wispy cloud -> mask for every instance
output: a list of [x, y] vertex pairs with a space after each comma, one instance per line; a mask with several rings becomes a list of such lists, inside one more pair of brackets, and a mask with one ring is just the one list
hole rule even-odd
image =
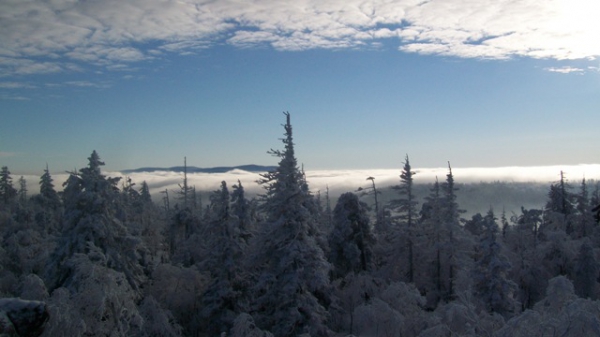
[[568, 66], [564, 66], [566, 67], [552, 67], [544, 68], [544, 70], [551, 72], [561, 73], [565, 74], [572, 73], [583, 73], [585, 70], [581, 68], [572, 67]]
[[20, 101], [25, 101], [30, 100], [30, 98], [25, 96], [20, 95], [2, 94], [0, 96], [0, 100]]
[[588, 59], [600, 56], [600, 25], [595, 15], [600, 11], [600, 3], [587, 0], [540, 1], [536, 0], [483, 0], [479, 1], [449, 0], [378, 0], [367, 2], [360, 0], [342, 0], [324, 1], [310, 0], [288, 1], [253, 0], [240, 2], [235, 0], [204, 1], [198, 0], [171, 1], [161, 0], [103, 1], [5, 1], [0, 3], [0, 75], [48, 73], [71, 70], [80, 63], [108, 67], [150, 60], [165, 53], [188, 54], [221, 42], [244, 48], [265, 45], [281, 50], [369, 48], [380, 47], [383, 40], [395, 44], [401, 52], [442, 55], [465, 58], [507, 59], [515, 56], [563, 60]]
[[110, 87], [110, 84], [106, 82], [99, 83], [88, 81], [68, 81], [64, 83], [70, 86], [79, 87], [83, 87], [102, 88], [106, 88]]
[[28, 83], [18, 82], [0, 82], [0, 88], [5, 89], [30, 89], [35, 88], [37, 87]]
[[13, 152], [0, 151], [0, 158], [12, 157], [15, 156], [15, 153]]

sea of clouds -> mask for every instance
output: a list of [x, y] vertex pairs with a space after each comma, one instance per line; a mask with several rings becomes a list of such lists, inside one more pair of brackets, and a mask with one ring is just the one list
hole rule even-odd
[[[583, 178], [596, 181], [600, 179], [600, 164], [521, 167], [478, 168], [452, 168], [453, 175], [456, 183], [463, 184], [484, 182], [535, 183], [551, 183], [559, 180], [561, 171], [565, 173], [565, 177], [574, 185], [578, 185]], [[371, 186], [371, 182], [366, 178], [373, 177], [378, 188], [383, 188], [399, 184], [400, 169], [356, 169], [352, 170], [306, 170], [306, 178], [312, 191], [324, 193], [328, 189], [333, 196], [348, 191], [354, 191], [361, 187]], [[240, 182], [249, 194], [255, 194], [261, 192], [261, 187], [257, 182], [261, 177], [259, 173], [239, 170], [234, 170], [224, 173], [188, 173], [188, 185], [195, 187], [197, 191], [211, 191], [219, 188], [222, 180], [231, 186]], [[179, 190], [179, 184], [183, 184], [183, 173], [166, 171], [132, 173], [125, 175], [120, 172], [104, 172], [105, 176], [129, 178], [139, 187], [143, 181], [147, 182], [153, 195], [165, 190], [174, 191]], [[437, 179], [441, 181], [445, 180], [448, 173], [448, 168], [416, 168], [412, 170], [416, 172], [414, 179], [416, 184], [431, 184]], [[39, 176], [25, 175], [30, 194], [38, 193]], [[61, 189], [68, 176], [68, 173], [52, 174], [57, 191]], [[14, 180], [18, 179], [17, 175]]]

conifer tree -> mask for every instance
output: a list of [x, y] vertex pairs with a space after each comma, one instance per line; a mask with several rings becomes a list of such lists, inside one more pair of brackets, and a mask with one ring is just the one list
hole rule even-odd
[[147, 182], [144, 180], [142, 183], [139, 193], [140, 193], [140, 197], [143, 203], [148, 203], [152, 202], [151, 196]]
[[19, 200], [21, 203], [25, 203], [27, 200], [27, 192], [28, 192], [27, 188], [27, 184], [26, 180], [22, 175], [19, 179], [19, 187], [18, 194]]
[[425, 198], [425, 202], [422, 204], [420, 224], [426, 228], [428, 240], [428, 245], [432, 247], [432, 256], [429, 257], [433, 265], [430, 271], [431, 277], [428, 279], [432, 284], [424, 286], [430, 289], [430, 305], [435, 307], [438, 303], [441, 297], [443, 288], [442, 273], [442, 251], [443, 247], [442, 240], [442, 201], [440, 185], [437, 177], [430, 190], [430, 194]]
[[373, 245], [375, 240], [371, 230], [365, 204], [359, 200], [358, 196], [353, 193], [349, 192], [341, 195], [339, 198], [333, 213], [334, 226], [328, 240], [330, 249], [329, 258], [333, 268], [332, 275], [334, 279], [341, 278], [352, 272], [356, 273], [363, 272], [367, 272], [372, 270], [372, 265]]
[[574, 275], [574, 284], [577, 295], [583, 298], [589, 298], [593, 300], [597, 299], [598, 279], [600, 271], [600, 265], [596, 259], [593, 247], [585, 241], [581, 246], [578, 254], [575, 260]]
[[40, 178], [40, 183], [39, 181], [40, 189], [40, 195], [44, 200], [44, 204], [48, 205], [53, 208], [57, 207], [60, 203], [60, 200], [58, 194], [54, 188], [53, 179], [50, 174], [47, 164], [44, 172]]
[[260, 183], [265, 187], [266, 193], [263, 206], [267, 216], [267, 223], [257, 243], [258, 254], [253, 266], [259, 267], [259, 275], [254, 292], [256, 294], [254, 314], [257, 322], [262, 328], [266, 328], [278, 336], [294, 336], [305, 333], [317, 336], [325, 336], [330, 334], [326, 324], [328, 317], [327, 309], [331, 302], [328, 277], [329, 265], [325, 260], [324, 254], [316, 239], [318, 232], [314, 219], [307, 209], [310, 199], [302, 185], [303, 179], [295, 157], [290, 114], [286, 112], [285, 134], [283, 140], [284, 150], [272, 150], [268, 152], [281, 159], [276, 169], [263, 175]]
[[448, 164], [448, 172], [446, 181], [442, 186], [443, 192], [444, 192], [442, 213], [443, 221], [447, 231], [447, 242], [446, 242], [448, 257], [448, 286], [443, 297], [447, 301], [453, 300], [455, 296], [455, 280], [456, 270], [459, 266], [457, 259], [458, 259], [456, 251], [456, 232], [459, 228], [459, 220], [461, 211], [456, 200], [456, 191], [459, 189], [455, 187], [453, 174], [449, 161]]
[[[219, 190], [214, 191], [210, 197], [211, 203], [210, 240], [208, 240], [208, 256], [199, 263], [200, 269], [210, 271], [213, 280], [203, 295], [203, 308], [201, 314], [211, 335], [217, 335], [230, 329], [236, 316], [248, 308], [241, 305], [245, 302], [241, 299], [246, 296], [247, 281], [242, 274], [242, 260], [245, 244], [238, 227], [240, 223], [232, 213], [230, 205], [230, 195], [225, 181], [223, 181]], [[236, 203], [240, 202], [238, 193]], [[239, 186], [235, 190], [240, 193]]]
[[[120, 192], [117, 186], [119, 179], [104, 176], [101, 172], [101, 168], [104, 164], [94, 150], [87, 167], [71, 173], [69, 178], [65, 183], [65, 204], [64, 227], [56, 249], [49, 260], [47, 274], [49, 290], [53, 291], [53, 300], [61, 314], [56, 320], [65, 320], [64, 325], [76, 329], [82, 329], [78, 334], [87, 335], [132, 335], [142, 322], [136, 304], [141, 298], [141, 285], [145, 280], [140, 242], [138, 238], [131, 235], [126, 224], [117, 219], [116, 215], [121, 206]], [[67, 330], [68, 335], [75, 333]]]
[[472, 273], [474, 282], [474, 293], [480, 300], [488, 312], [493, 312], [498, 313], [506, 317], [515, 311], [516, 307], [516, 302], [513, 297], [518, 286], [508, 279], [508, 272], [511, 267], [510, 263], [506, 257], [502, 254], [502, 248], [497, 240], [498, 226], [492, 210], [490, 209], [485, 217], [483, 233], [481, 237], [480, 246], [480, 254], [476, 262], [475, 267]]
[[13, 187], [12, 182], [12, 177], [9, 175], [11, 174], [7, 166], [3, 166], [0, 171], [0, 197], [4, 204], [9, 204], [11, 200], [17, 196], [17, 190]]
[[555, 230], [564, 230], [568, 236], [573, 233], [573, 223], [572, 215], [574, 212], [574, 196], [571, 192], [571, 187], [567, 180], [563, 171], [560, 171], [560, 180], [556, 183], [551, 185], [548, 195], [548, 201], [544, 211], [544, 223], [541, 229], [542, 231]]
[[72, 282], [72, 265], [67, 261], [76, 254], [87, 254], [95, 261], [99, 259], [115, 270], [124, 273], [131, 287], [137, 291], [143, 276], [136, 247], [139, 241], [131, 237], [125, 225], [114, 217], [118, 209], [119, 195], [117, 184], [120, 178], [112, 178], [104, 176], [101, 172], [101, 168], [104, 164], [95, 150], [92, 155], [88, 158], [89, 162], [88, 166], [76, 172], [72, 172], [69, 178], [65, 183], [65, 226], [61, 240], [50, 266], [51, 283], [53, 287], [59, 287]]
[[243, 186], [240, 180], [238, 180], [238, 184], [232, 185], [233, 191], [231, 194], [231, 210], [232, 214], [236, 219], [240, 237], [247, 243], [251, 235], [252, 224], [251, 213], [251, 207], [250, 202], [246, 199], [245, 195], [245, 191]]
[[[401, 232], [404, 234], [408, 250], [407, 259], [407, 271], [406, 275], [408, 283], [414, 281], [415, 268], [414, 253], [415, 248], [417, 211], [416, 208], [418, 203], [413, 192], [413, 177], [416, 173], [412, 169], [410, 164], [408, 155], [406, 155], [403, 169], [400, 176], [400, 184], [393, 187], [399, 194], [400, 198], [392, 200], [389, 207], [395, 212], [399, 213], [398, 218], [400, 220]], [[396, 242], [397, 246], [402, 243]]]
[[585, 237], [589, 236], [593, 232], [593, 228], [595, 223], [593, 214], [591, 210], [589, 195], [587, 184], [585, 177], [582, 180], [579, 194], [576, 195], [576, 217], [574, 222], [575, 226], [574, 230], [577, 237]]

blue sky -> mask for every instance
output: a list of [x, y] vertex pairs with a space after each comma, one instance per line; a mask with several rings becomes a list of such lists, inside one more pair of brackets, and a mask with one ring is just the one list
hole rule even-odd
[[600, 153], [597, 149], [600, 120], [600, 27], [595, 17], [600, 5], [584, 0], [551, 2], [490, 0], [370, 1], [157, 1], [4, 1], [0, 3], [0, 164], [21, 175], [40, 172], [47, 162], [53, 172], [83, 167], [92, 150], [97, 150], [111, 171], [146, 166], [179, 166], [187, 155], [189, 165], [204, 167], [255, 163], [269, 165], [277, 161], [265, 152], [281, 146], [283, 111], [291, 112], [299, 161], [308, 169], [400, 168], [407, 152], [414, 167], [443, 167], [449, 159], [457, 167], [489, 167], [600, 164]]

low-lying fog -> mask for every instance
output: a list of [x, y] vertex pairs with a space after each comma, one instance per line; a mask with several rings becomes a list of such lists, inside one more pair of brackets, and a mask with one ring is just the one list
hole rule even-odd
[[[574, 192], [578, 192], [581, 181], [584, 177], [588, 180], [589, 191], [593, 190], [600, 174], [600, 165], [577, 165], [575, 166], [512, 167], [496, 168], [453, 168], [455, 182], [460, 189], [457, 193], [460, 207], [467, 211], [465, 217], [478, 212], [484, 213], [492, 206], [498, 215], [504, 209], [509, 217], [512, 212], [519, 212], [521, 206], [528, 208], [541, 208], [545, 204], [550, 184], [559, 180], [561, 169], [564, 173]], [[370, 170], [306, 170], [306, 177], [313, 194], [320, 192], [323, 197], [328, 187], [332, 203], [342, 193], [372, 186], [370, 181], [365, 179], [374, 176], [376, 187], [382, 192], [381, 200], [382, 204], [396, 197], [394, 192], [389, 187], [399, 183], [400, 169], [374, 169]], [[241, 181], [250, 198], [263, 190], [256, 182], [261, 176], [257, 173], [235, 170], [225, 173], [188, 173], [188, 184], [195, 187], [201, 194], [203, 202], [207, 202], [207, 193], [220, 187], [220, 181], [226, 181], [229, 187]], [[167, 190], [171, 193], [177, 191], [183, 180], [183, 172], [157, 171], [151, 172], [132, 173], [127, 175], [139, 186], [144, 179], [148, 184], [155, 201], [159, 202], [162, 198], [161, 191]], [[431, 185], [437, 177], [441, 184], [446, 178], [448, 168], [415, 168], [415, 192], [420, 202], [428, 195]], [[30, 194], [38, 193], [39, 176], [25, 176]], [[52, 174], [57, 191], [61, 190], [68, 173]], [[119, 172], [104, 172], [108, 176], [126, 176]], [[372, 197], [364, 196], [363, 201], [372, 204]], [[19, 176], [13, 174], [13, 181], [17, 181]]]

